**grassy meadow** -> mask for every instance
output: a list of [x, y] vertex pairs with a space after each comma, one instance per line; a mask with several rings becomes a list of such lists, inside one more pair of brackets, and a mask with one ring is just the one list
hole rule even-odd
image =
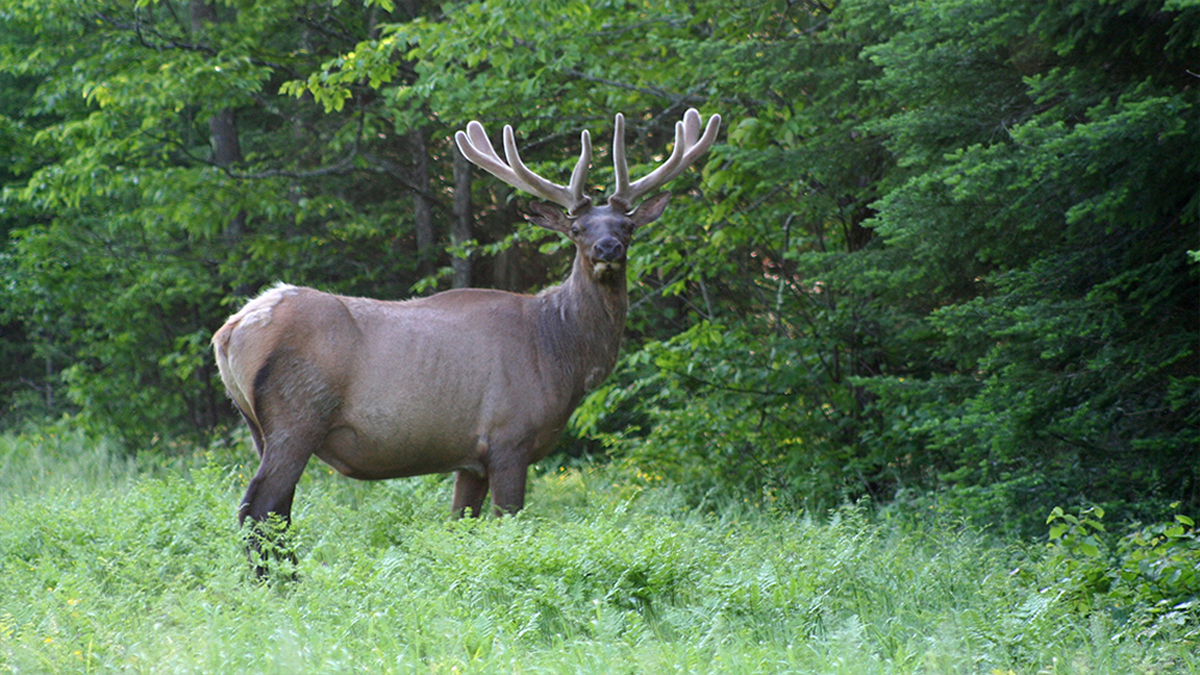
[[236, 526], [235, 509], [256, 462], [246, 447], [200, 449], [171, 460], [128, 459], [105, 444], [67, 432], [50, 430], [0, 438], [0, 673], [597, 673], [979, 673], [993, 675], [1056, 673], [1198, 673], [1200, 646], [1194, 624], [1139, 634], [1127, 630], [1118, 612], [1080, 608], [1042, 542], [1005, 541], [935, 514], [903, 516], [861, 505], [823, 514], [775, 513], [734, 505], [689, 507], [671, 487], [641, 488], [616, 468], [555, 468], [532, 479], [529, 508], [518, 517], [456, 522], [448, 519], [449, 481], [441, 475], [368, 484], [342, 478], [314, 460], [299, 487], [290, 540], [300, 555], [294, 583], [281, 574], [261, 584], [250, 576]]

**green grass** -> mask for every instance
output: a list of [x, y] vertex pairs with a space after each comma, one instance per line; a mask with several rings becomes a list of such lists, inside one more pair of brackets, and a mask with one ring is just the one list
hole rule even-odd
[[0, 440], [0, 672], [29, 673], [654, 673], [1200, 673], [1195, 633], [1131, 638], [1103, 611], [1082, 612], [1066, 601], [1033, 543], [995, 541], [977, 530], [931, 518], [889, 519], [864, 507], [847, 507], [819, 518], [738, 508], [690, 510], [672, 488], [637, 489], [613, 469], [559, 470], [533, 480], [528, 509], [516, 518], [455, 522], [448, 519], [449, 483], [441, 476], [364, 484], [335, 476], [323, 464], [311, 463], [298, 492], [292, 539], [299, 552], [298, 581], [252, 581], [236, 527], [236, 506], [254, 465], [250, 450], [205, 450], [175, 461], [132, 461], [78, 435], [45, 432]]

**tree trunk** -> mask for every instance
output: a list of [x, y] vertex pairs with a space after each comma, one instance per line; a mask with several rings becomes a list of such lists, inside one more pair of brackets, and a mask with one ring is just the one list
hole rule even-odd
[[[221, 108], [208, 121], [214, 164], [223, 168], [228, 168], [243, 160], [238, 134], [236, 118], [233, 108]], [[201, 0], [192, 0], [189, 6], [190, 22], [194, 42], [201, 43], [205, 35], [207, 24], [214, 24], [219, 21], [215, 5]], [[245, 210], [240, 210], [232, 217], [225, 230], [225, 240], [231, 245], [239, 242], [244, 235], [246, 216]]]
[[414, 210], [415, 230], [418, 253], [418, 271], [423, 276], [428, 276], [434, 272], [435, 257], [434, 252], [435, 232], [433, 218], [433, 205], [430, 199], [430, 164], [425, 130], [419, 127], [412, 130], [409, 136], [410, 147], [413, 159], [413, 172], [412, 179], [414, 191]]
[[[236, 116], [234, 109], [227, 107], [216, 111], [208, 120], [213, 163], [219, 167], [228, 169], [243, 161]], [[218, 403], [222, 399], [215, 384], [211, 367], [208, 362], [195, 373], [202, 389], [201, 395], [190, 403], [194, 411], [193, 420], [199, 430], [212, 430], [219, 420]], [[208, 28], [220, 22], [215, 5], [201, 0], [192, 0], [189, 4], [190, 25], [193, 43], [204, 44]], [[231, 247], [236, 246], [244, 238], [247, 218], [246, 210], [238, 209], [226, 224], [223, 235], [225, 243]], [[232, 289], [236, 295], [248, 295], [252, 289], [245, 285]]]
[[[452, 244], [457, 247], [472, 239], [472, 222], [473, 218], [471, 196], [472, 175], [470, 162], [455, 146], [453, 152], [454, 159], [453, 168], [454, 187], [453, 214], [450, 235]], [[471, 286], [471, 257], [461, 258], [456, 256], [452, 260], [453, 273], [452, 286], [456, 288], [465, 288]]]

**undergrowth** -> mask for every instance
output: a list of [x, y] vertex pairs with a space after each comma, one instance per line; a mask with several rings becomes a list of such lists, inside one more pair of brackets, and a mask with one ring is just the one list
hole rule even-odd
[[[1101, 602], [1079, 602], [1091, 552], [1063, 538], [1091, 536], [1090, 530], [1058, 531], [1055, 543], [994, 540], [987, 532], [935, 517], [895, 517], [860, 503], [822, 514], [766, 512], [735, 504], [691, 508], [673, 487], [642, 489], [611, 468], [558, 468], [532, 480], [528, 510], [513, 518], [453, 521], [448, 518], [449, 482], [439, 476], [371, 483], [348, 481], [314, 461], [300, 484], [289, 541], [299, 555], [295, 569], [280, 568], [264, 583], [253, 580], [236, 523], [236, 506], [255, 464], [246, 448], [210, 448], [174, 461], [128, 459], [103, 444], [63, 430], [0, 439], [0, 672], [277, 673], [975, 673], [1194, 673], [1200, 671], [1195, 616], [1156, 624], [1153, 633]], [[1086, 589], [1093, 600], [1109, 590], [1094, 585]]]

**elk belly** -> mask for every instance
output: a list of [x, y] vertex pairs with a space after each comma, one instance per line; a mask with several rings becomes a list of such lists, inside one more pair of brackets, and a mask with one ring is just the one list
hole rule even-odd
[[380, 426], [356, 424], [342, 420], [330, 429], [321, 447], [316, 453], [318, 457], [344, 475], [360, 480], [376, 480], [468, 469], [481, 472], [483, 466], [478, 437], [462, 437], [458, 434], [446, 433], [447, 428], [436, 429], [408, 427], [402, 431], [393, 426], [388, 429], [389, 433], [380, 434]]

